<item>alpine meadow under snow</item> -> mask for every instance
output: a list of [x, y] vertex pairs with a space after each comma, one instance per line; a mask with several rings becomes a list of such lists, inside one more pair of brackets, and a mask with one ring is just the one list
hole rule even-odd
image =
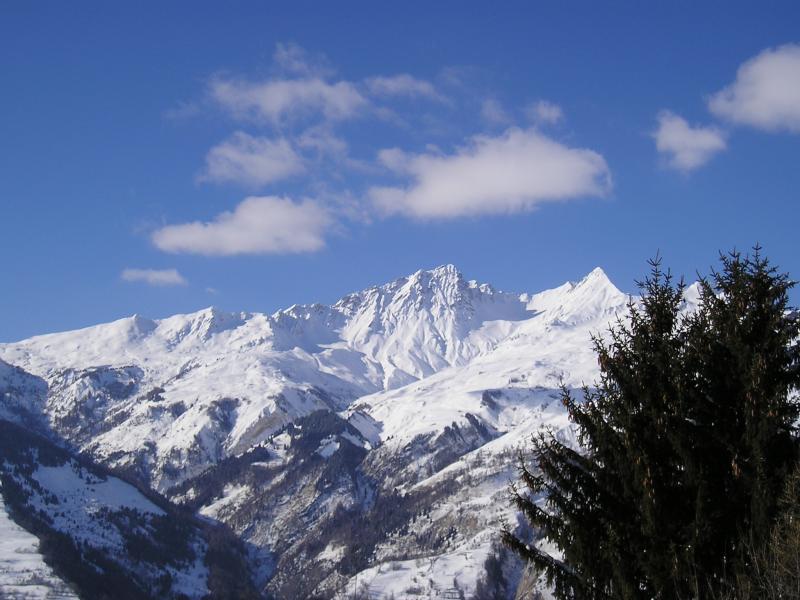
[[[38, 465], [33, 451], [21, 487], [33, 492], [39, 484], [59, 498], [59, 511], [31, 495], [24, 505], [49, 512], [50, 525], [77, 540], [86, 534], [64, 523], [81, 523], [88, 506], [137, 507], [141, 519], [156, 511], [133, 485], [153, 490], [210, 526], [220, 522], [240, 539], [254, 586], [266, 597], [339, 597], [364, 585], [373, 593], [401, 597], [460, 590], [469, 596], [487, 575], [487, 559], [499, 561], [507, 590], [514, 590], [523, 567], [495, 544], [501, 519], [516, 520], [507, 500], [507, 485], [515, 475], [513, 453], [545, 426], [567, 440], [573, 435], [557, 393], [560, 382], [574, 388], [593, 381], [598, 371], [589, 336], [604, 332], [612, 319], [623, 313], [629, 299], [597, 268], [580, 281], [535, 294], [511, 294], [465, 278], [450, 264], [346, 296], [333, 305], [296, 305], [272, 314], [222, 312], [214, 308], [159, 320], [136, 316], [82, 330], [46, 335], [0, 346], [1, 416], [83, 455], [131, 483], [111, 479], [87, 489], [79, 464], [67, 458]], [[202, 534], [197, 532], [196, 567], [186, 558], [171, 570], [171, 591], [192, 588], [206, 594]], [[114, 530], [94, 545], [99, 551], [119, 546]], [[687, 303], [692, 303], [694, 288], [687, 289]]]

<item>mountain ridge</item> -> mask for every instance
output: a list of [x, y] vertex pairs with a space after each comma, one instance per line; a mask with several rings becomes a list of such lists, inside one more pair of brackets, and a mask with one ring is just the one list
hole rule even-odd
[[[532, 433], [546, 426], [566, 437], [572, 436], [564, 410], [555, 400], [560, 382], [576, 388], [597, 374], [589, 336], [602, 330], [630, 301], [598, 267], [581, 279], [536, 294], [504, 292], [465, 277], [453, 265], [443, 265], [344, 296], [332, 305], [298, 304], [271, 313], [226, 312], [214, 307], [161, 319], [133, 316], [75, 331], [43, 335], [0, 347], [0, 360], [17, 366], [0, 370], [0, 417], [39, 419], [74, 449], [204, 515], [226, 523], [262, 558], [263, 572], [257, 577], [267, 595], [292, 598], [312, 594], [330, 598], [360, 572], [375, 579], [384, 591], [400, 593], [428, 568], [437, 576], [473, 587], [491, 547], [499, 516], [513, 517], [513, 511], [498, 502], [504, 493], [503, 478], [513, 476], [512, 453]], [[395, 561], [410, 578], [387, 580], [375, 566]], [[291, 573], [313, 563], [318, 575], [301, 583]], [[46, 390], [19, 384], [22, 372], [46, 381]], [[467, 476], [478, 482], [474, 492], [455, 485]], [[373, 555], [358, 554], [356, 547], [372, 548]], [[358, 532], [344, 525], [358, 522]]]
[[295, 312], [300, 309], [321, 308], [331, 308], [346, 304], [350, 299], [374, 290], [381, 290], [411, 282], [415, 282], [429, 274], [435, 280], [445, 279], [449, 276], [454, 276], [468, 287], [487, 292], [517, 297], [539, 295], [543, 293], [560, 291], [566, 286], [574, 287], [594, 276], [600, 278], [619, 292], [601, 267], [596, 267], [581, 279], [568, 281], [560, 286], [534, 294], [526, 292], [515, 293], [498, 290], [491, 284], [465, 279], [461, 271], [453, 264], [447, 263], [430, 269], [420, 269], [409, 275], [397, 278], [385, 284], [370, 286], [359, 291], [349, 293], [329, 305], [317, 302], [293, 304], [287, 307], [275, 310], [271, 313], [255, 311], [226, 311], [212, 304], [198, 310], [185, 313], [177, 313], [159, 318], [153, 318], [137, 313], [109, 321], [72, 329], [34, 335], [16, 341], [0, 342], [0, 346], [9, 346], [21, 344], [25, 342], [71, 333], [88, 332], [97, 328], [116, 324], [131, 323], [134, 329], [142, 333], [170, 320], [205, 315], [225, 319], [236, 316], [241, 320], [256, 315], [261, 315], [274, 318], [282, 314]]

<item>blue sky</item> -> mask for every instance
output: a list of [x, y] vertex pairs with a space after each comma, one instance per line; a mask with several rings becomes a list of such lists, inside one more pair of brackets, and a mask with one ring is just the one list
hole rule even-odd
[[331, 302], [349, 292], [443, 263], [454, 263], [468, 276], [512, 291], [539, 291], [602, 266], [619, 287], [630, 292], [657, 250], [674, 272], [690, 277], [715, 263], [718, 251], [760, 242], [776, 264], [800, 278], [797, 238], [800, 141], [800, 7], [797, 3], [502, 3], [246, 3], [16, 3], [0, 8], [0, 132], [4, 141], [0, 168], [0, 236], [6, 283], [0, 296], [0, 342], [88, 325], [138, 313], [155, 318], [215, 305], [228, 310], [272, 311], [296, 302]]

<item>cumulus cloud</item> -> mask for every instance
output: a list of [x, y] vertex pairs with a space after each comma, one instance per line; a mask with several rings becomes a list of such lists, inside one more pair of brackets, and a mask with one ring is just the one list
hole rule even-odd
[[784, 130], [800, 134], [800, 45], [788, 44], [777, 48], [766, 50], [742, 64], [739, 68], [734, 82], [709, 98], [709, 108], [713, 114], [738, 124], [747, 125], [768, 131], [777, 131]]
[[500, 102], [495, 99], [488, 99], [483, 101], [481, 108], [481, 116], [488, 122], [493, 124], [506, 125], [511, 122], [511, 118], [503, 107]]
[[366, 80], [366, 85], [371, 94], [378, 96], [395, 96], [422, 97], [439, 101], [444, 100], [431, 83], [427, 81], [418, 79], [408, 74], [399, 74], [401, 75], [374, 77]]
[[592, 150], [568, 147], [535, 131], [512, 128], [497, 137], [479, 136], [472, 139], [469, 144], [449, 156], [436, 153], [408, 154], [396, 149], [385, 151], [379, 155], [380, 162], [410, 180], [405, 187], [375, 187], [370, 190], [370, 197], [378, 208], [388, 214], [399, 213], [421, 218], [450, 218], [473, 215], [510, 213], [532, 209], [544, 202], [567, 200], [580, 197], [605, 195], [611, 188], [610, 172], [603, 157]]
[[298, 204], [285, 197], [266, 196], [245, 198], [232, 212], [224, 212], [210, 222], [194, 222], [163, 227], [152, 234], [152, 241], [161, 250], [173, 253], [187, 253], [211, 256], [225, 256], [249, 254], [275, 254], [313, 252], [322, 248], [325, 244], [324, 235], [331, 223], [331, 219], [327, 211], [314, 201], [307, 200]]
[[705, 164], [716, 154], [726, 148], [726, 141], [723, 133], [715, 127], [691, 127], [684, 118], [668, 111], [662, 111], [658, 116], [658, 127], [653, 136], [656, 142], [657, 150], [666, 157], [668, 165], [673, 168], [684, 171], [691, 171]]
[[150, 269], [126, 268], [121, 272], [121, 279], [128, 282], [140, 282], [155, 286], [166, 286], [185, 285], [189, 282], [175, 269], [166, 269], [162, 270]]
[[535, 123], [542, 124], [555, 124], [561, 121], [564, 116], [562, 108], [558, 105], [552, 102], [545, 100], [540, 100], [531, 104], [527, 107], [525, 112], [529, 119]]
[[316, 113], [321, 113], [326, 119], [337, 120], [353, 118], [368, 102], [352, 83], [345, 81], [331, 83], [319, 77], [310, 77], [294, 79], [275, 79], [262, 82], [240, 81], [219, 77], [212, 79], [209, 90], [213, 100], [235, 117], [278, 124], [295, 117]]
[[303, 160], [296, 152], [288, 140], [281, 138], [273, 140], [268, 138], [251, 136], [243, 132], [235, 132], [231, 137], [211, 149], [207, 154], [205, 168], [199, 179], [203, 181], [220, 182], [231, 182], [253, 187], [262, 186], [304, 172], [305, 168]]

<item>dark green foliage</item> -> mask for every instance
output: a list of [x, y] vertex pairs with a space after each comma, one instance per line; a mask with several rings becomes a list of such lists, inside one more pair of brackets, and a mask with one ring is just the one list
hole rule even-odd
[[545, 572], [559, 598], [668, 598], [711, 597], [754, 566], [746, 547], [763, 543], [776, 517], [780, 492], [798, 454], [798, 401], [792, 395], [800, 383], [799, 323], [788, 307], [788, 291], [794, 283], [769, 264], [756, 247], [753, 257], [732, 253], [721, 258], [721, 270], [702, 282], [699, 309], [685, 317], [681, 311], [683, 291], [653, 260], [651, 276], [642, 283], [643, 301], [629, 306], [628, 319], [615, 322], [607, 341], [594, 338], [601, 374], [595, 389], [584, 388], [581, 403], [565, 388], [561, 397], [579, 433], [580, 451], [544, 433], [533, 441], [533, 469], [520, 457], [521, 478], [527, 491], [513, 487], [512, 498], [519, 510], [563, 553], [560, 560], [529, 546], [506, 528], [502, 536], [508, 545]]
[[800, 597], [800, 468], [796, 468], [786, 485], [780, 504], [781, 512], [773, 528], [765, 550], [757, 559], [758, 568], [753, 578], [760, 597], [765, 599], [794, 598]]
[[779, 503], [780, 512], [765, 543], [761, 546], [756, 546], [750, 542], [747, 546], [752, 566], [749, 571], [738, 576], [730, 585], [728, 590], [720, 596], [720, 600], [748, 600], [755, 598], [762, 600], [782, 600], [800, 598], [800, 464], [788, 479]]

